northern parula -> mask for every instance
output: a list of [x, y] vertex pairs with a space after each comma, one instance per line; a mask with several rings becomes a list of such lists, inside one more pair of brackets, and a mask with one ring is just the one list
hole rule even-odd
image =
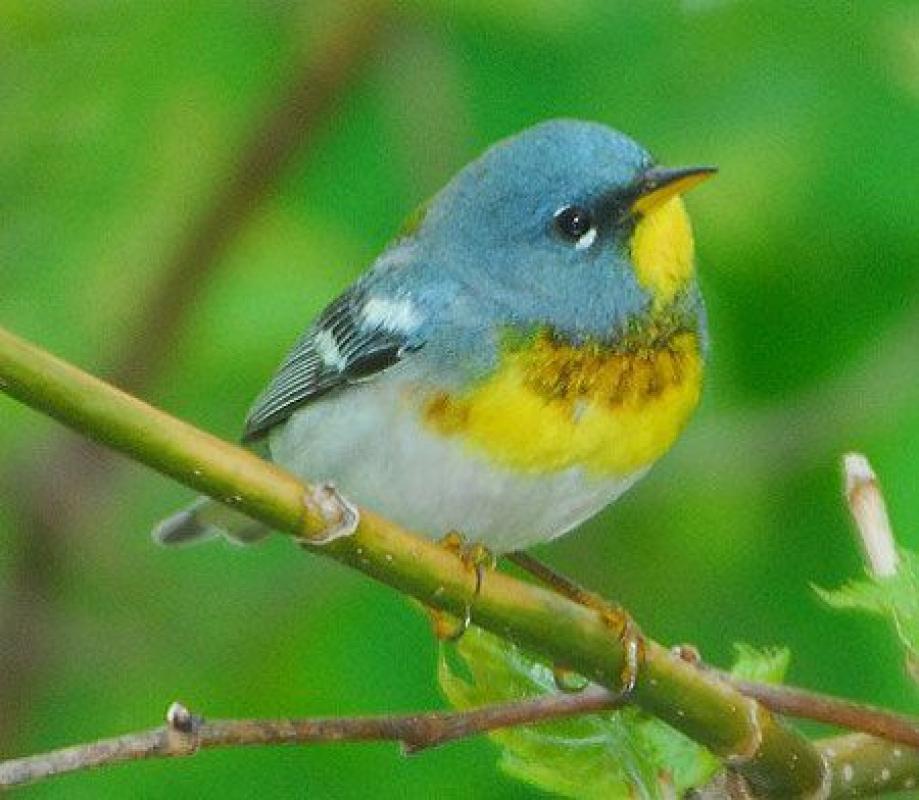
[[[522, 549], [564, 534], [618, 498], [671, 446], [699, 401], [707, 339], [706, 317], [695, 275], [691, 226], [680, 195], [714, 173], [712, 167], [661, 169], [642, 146], [613, 129], [589, 121], [548, 120], [490, 148], [413, 215], [371, 268], [320, 315], [299, 339], [249, 413], [243, 437], [293, 473], [315, 481], [330, 480], [348, 498], [422, 534], [438, 538], [453, 529], [497, 554]], [[237, 541], [253, 541], [266, 531], [215, 500], [202, 499], [157, 527], [156, 538], [170, 544], [220, 532]]]

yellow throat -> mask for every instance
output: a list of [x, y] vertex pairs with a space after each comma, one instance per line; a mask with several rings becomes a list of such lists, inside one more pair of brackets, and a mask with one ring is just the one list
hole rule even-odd
[[678, 196], [673, 196], [643, 216], [638, 222], [633, 233], [630, 245], [631, 258], [639, 283], [653, 295], [656, 309], [664, 308], [672, 302], [678, 291], [689, 283], [694, 273], [694, 246], [691, 225], [682, 199]]

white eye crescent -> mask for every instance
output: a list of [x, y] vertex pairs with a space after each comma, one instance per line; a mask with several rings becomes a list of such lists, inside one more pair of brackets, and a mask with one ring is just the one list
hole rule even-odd
[[580, 236], [575, 243], [574, 248], [579, 251], [589, 248], [595, 241], [597, 237], [597, 231], [596, 227], [590, 227], [588, 231]]

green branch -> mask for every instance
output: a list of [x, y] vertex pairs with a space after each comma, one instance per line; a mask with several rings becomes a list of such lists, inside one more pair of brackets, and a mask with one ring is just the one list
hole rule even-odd
[[[432, 606], [457, 614], [462, 613], [474, 587], [474, 577], [458, 558], [433, 542], [417, 537], [363, 508], [349, 526], [351, 509], [333, 490], [308, 485], [250, 453], [169, 416], [0, 329], [0, 388], [23, 402], [177, 480], [225, 502], [280, 531], [291, 534], [314, 552], [330, 556]], [[762, 707], [713, 676], [705, 674], [656, 643], [648, 640], [634, 702], [709, 748], [764, 794], [781, 797], [822, 796], [829, 778], [823, 757], [808, 741], [785, 726]], [[488, 574], [472, 611], [473, 622], [553, 661], [560, 661], [603, 685], [617, 689], [624, 664], [624, 651], [616, 634], [597, 612], [498, 572]]]

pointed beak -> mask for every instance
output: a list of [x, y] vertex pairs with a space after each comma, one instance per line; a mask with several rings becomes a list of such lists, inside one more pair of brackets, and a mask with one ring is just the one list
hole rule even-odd
[[690, 167], [669, 169], [656, 167], [648, 170], [638, 179], [634, 189], [635, 197], [630, 206], [632, 212], [643, 216], [672, 198], [683, 194], [714, 175], [717, 171], [717, 167], [709, 166]]

